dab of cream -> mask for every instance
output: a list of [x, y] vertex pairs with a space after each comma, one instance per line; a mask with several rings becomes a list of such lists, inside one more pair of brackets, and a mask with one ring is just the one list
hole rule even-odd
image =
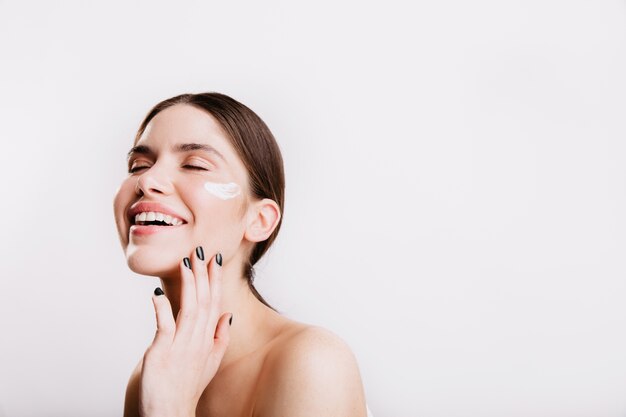
[[221, 183], [205, 182], [204, 187], [206, 191], [215, 196], [223, 200], [231, 199], [237, 196], [241, 193], [240, 187], [235, 183]]

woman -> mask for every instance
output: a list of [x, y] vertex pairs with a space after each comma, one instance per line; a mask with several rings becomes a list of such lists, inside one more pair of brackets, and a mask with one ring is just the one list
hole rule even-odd
[[247, 107], [223, 94], [181, 95], [161, 102], [150, 111], [141, 125], [128, 158], [129, 174], [120, 187], [114, 201], [116, 224], [129, 267], [136, 273], [160, 277], [163, 289], [157, 288], [153, 297], [157, 323], [155, 338], [132, 374], [126, 392], [124, 416], [260, 416], [366, 416], [363, 388], [355, 358], [346, 344], [329, 331], [290, 320], [277, 313], [257, 292], [253, 284], [253, 266], [269, 248], [280, 228], [284, 196], [284, 174], [280, 151], [270, 131], [261, 119]]

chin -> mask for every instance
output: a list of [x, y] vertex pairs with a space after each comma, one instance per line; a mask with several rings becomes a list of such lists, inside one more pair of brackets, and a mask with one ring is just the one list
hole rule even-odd
[[179, 275], [179, 259], [173, 254], [169, 256], [165, 256], [162, 252], [158, 252], [145, 247], [141, 248], [130, 245], [126, 251], [126, 256], [128, 267], [134, 272], [138, 274], [159, 277], [164, 277]]

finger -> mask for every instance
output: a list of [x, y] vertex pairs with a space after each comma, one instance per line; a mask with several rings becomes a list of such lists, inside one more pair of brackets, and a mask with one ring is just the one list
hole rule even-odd
[[222, 312], [221, 307], [222, 281], [222, 263], [223, 259], [221, 254], [217, 253], [213, 258], [209, 264], [209, 273], [210, 301], [210, 318], [207, 324], [209, 332], [213, 335], [215, 333], [217, 322]]
[[233, 317], [233, 313], [225, 313], [219, 319], [215, 333], [212, 354], [217, 361], [220, 362], [224, 355], [230, 340], [230, 333]]
[[161, 289], [157, 287], [152, 298], [153, 303], [155, 310], [156, 316], [157, 330], [152, 345], [153, 347], [158, 349], [171, 346], [176, 330], [176, 324], [173, 315], [171, 305], [169, 301]]
[[195, 319], [197, 311], [197, 306], [195, 282], [193, 271], [191, 269], [191, 263], [189, 258], [184, 258], [179, 264], [181, 279], [180, 308], [176, 319], [177, 327], [177, 334], [190, 336], [195, 323]]
[[196, 290], [196, 298], [197, 312], [194, 329], [192, 337], [197, 337], [204, 339], [205, 335], [205, 331], [211, 310], [210, 309], [210, 298], [209, 279], [207, 267], [207, 263], [204, 259], [205, 255], [202, 247], [198, 246], [194, 252], [191, 260], [194, 277], [194, 282]]
[[208, 311], [210, 299], [210, 291], [209, 284], [208, 267], [202, 246], [198, 246], [194, 252], [192, 259], [192, 269], [195, 277], [196, 297], [198, 308], [207, 310]]

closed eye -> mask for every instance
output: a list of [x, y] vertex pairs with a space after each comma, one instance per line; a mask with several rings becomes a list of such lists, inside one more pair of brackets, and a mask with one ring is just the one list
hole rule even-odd
[[149, 167], [145, 166], [139, 166], [137, 167], [133, 167], [128, 170], [128, 173], [134, 173], [141, 169], [145, 169]]
[[[183, 168], [191, 169], [194, 170], [198, 170], [209, 171], [209, 170], [203, 167], [192, 165], [184, 165]], [[134, 173], [142, 169], [146, 169], [150, 167], [146, 166], [139, 166], [137, 167], [133, 167], [128, 170], [129, 173]]]
[[191, 165], [184, 165], [183, 168], [185, 168], [197, 170], [202, 170], [207, 171], [209, 170], [203, 167]]

